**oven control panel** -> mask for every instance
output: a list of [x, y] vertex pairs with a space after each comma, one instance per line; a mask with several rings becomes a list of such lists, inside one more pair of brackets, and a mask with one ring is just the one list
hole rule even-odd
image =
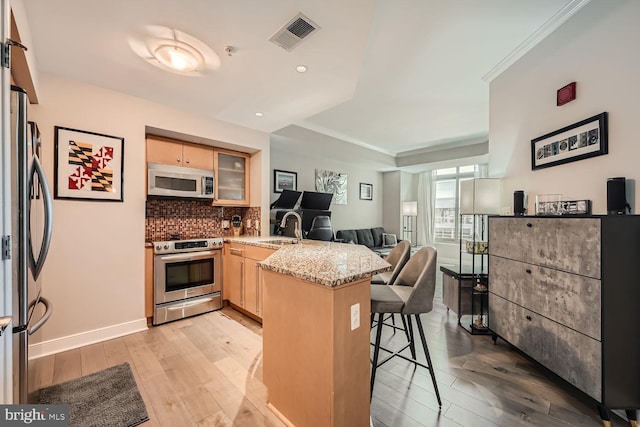
[[223, 238], [210, 238], [208, 239], [202, 239], [182, 240], [158, 242], [153, 242], [154, 250], [154, 254], [165, 254], [187, 252], [203, 251], [213, 249], [221, 249], [223, 246]]

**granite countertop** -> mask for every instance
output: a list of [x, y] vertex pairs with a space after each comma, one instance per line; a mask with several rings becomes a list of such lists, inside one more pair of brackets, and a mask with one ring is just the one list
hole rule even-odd
[[378, 273], [391, 270], [391, 265], [365, 246], [341, 243], [304, 240], [300, 243], [280, 245], [278, 250], [263, 261], [258, 263], [262, 268], [322, 285], [333, 287], [364, 279]]

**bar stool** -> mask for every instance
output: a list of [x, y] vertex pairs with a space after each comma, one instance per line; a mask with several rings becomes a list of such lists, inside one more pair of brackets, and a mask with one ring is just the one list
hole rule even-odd
[[389, 253], [385, 259], [388, 263], [392, 265], [393, 270], [374, 275], [371, 281], [372, 284], [376, 284], [393, 285], [394, 282], [401, 270], [409, 259], [411, 251], [411, 243], [407, 240], [403, 240], [396, 245]]
[[[400, 272], [392, 286], [371, 285], [371, 313], [372, 319], [378, 314], [371, 375], [370, 398], [372, 398], [376, 369], [391, 359], [397, 356], [429, 370], [439, 406], [442, 406], [441, 400], [424, 332], [420, 319], [420, 314], [427, 313], [433, 309], [433, 301], [435, 292], [437, 251], [434, 247], [426, 246], [410, 258]], [[406, 316], [408, 321], [409, 343], [397, 351], [391, 351], [380, 346], [384, 314], [399, 313]], [[426, 365], [416, 360], [415, 343], [412, 324], [412, 315], [416, 322], [427, 363]], [[380, 349], [392, 354], [378, 363]], [[411, 358], [401, 354], [406, 348], [410, 348]]]

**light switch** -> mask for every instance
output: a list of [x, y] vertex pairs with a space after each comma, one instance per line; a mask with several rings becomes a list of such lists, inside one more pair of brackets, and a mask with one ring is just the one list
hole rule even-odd
[[351, 306], [351, 329], [352, 331], [360, 327], [360, 304], [358, 303]]

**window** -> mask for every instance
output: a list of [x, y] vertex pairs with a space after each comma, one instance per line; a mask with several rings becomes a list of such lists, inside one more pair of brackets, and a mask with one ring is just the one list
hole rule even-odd
[[465, 166], [439, 169], [434, 171], [435, 189], [434, 236], [436, 242], [457, 242], [461, 234], [464, 239], [473, 238], [473, 217], [465, 217], [464, 223], [460, 224], [459, 206], [460, 184], [461, 181], [474, 178], [478, 169], [478, 165]]

